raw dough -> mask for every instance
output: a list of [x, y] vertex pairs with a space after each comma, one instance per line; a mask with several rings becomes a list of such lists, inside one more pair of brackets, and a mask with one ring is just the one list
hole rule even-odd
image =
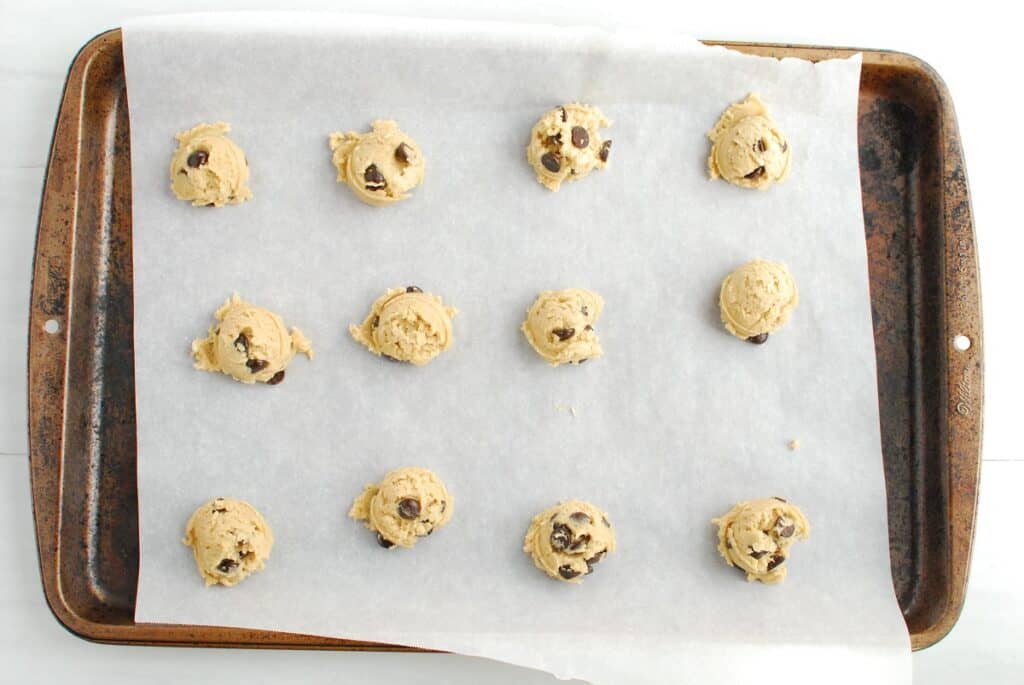
[[369, 484], [355, 500], [348, 514], [352, 518], [364, 521], [365, 527], [377, 533], [377, 542], [388, 550], [394, 546], [413, 547], [420, 537], [426, 536], [445, 525], [451, 518], [453, 511], [453, 501], [441, 480], [432, 472], [424, 468], [406, 467], [390, 471], [379, 484]]
[[789, 173], [791, 152], [787, 140], [769, 115], [766, 107], [756, 93], [751, 93], [743, 102], [731, 105], [708, 134], [713, 145], [708, 160], [708, 168], [711, 179], [722, 178], [735, 185], [762, 190], [785, 179]]
[[721, 321], [733, 336], [758, 344], [765, 342], [768, 336], [786, 323], [799, 302], [798, 289], [787, 267], [781, 263], [757, 259], [740, 266], [722, 281], [719, 298]]
[[788, 550], [796, 540], [803, 540], [809, 538], [810, 526], [800, 509], [778, 496], [739, 503], [723, 516], [712, 520], [718, 527], [718, 550], [730, 566], [735, 566], [745, 572], [748, 581], [756, 580], [769, 584], [781, 582], [787, 574], [785, 562], [789, 555]]
[[601, 356], [602, 352], [593, 324], [598, 320], [603, 308], [603, 300], [599, 295], [584, 289], [573, 288], [557, 291], [545, 291], [540, 294], [528, 311], [526, 319], [520, 328], [536, 352], [554, 367], [564, 363], [578, 363]]
[[612, 141], [601, 139], [598, 129], [611, 124], [596, 107], [575, 103], [555, 108], [545, 114], [533, 127], [526, 157], [536, 173], [538, 181], [550, 190], [557, 191], [562, 182], [579, 180], [595, 168], [603, 168], [607, 165]]
[[311, 343], [298, 328], [292, 328], [290, 335], [280, 316], [268, 310], [245, 302], [234, 293], [215, 313], [217, 324], [210, 327], [207, 337], [194, 340], [192, 344], [192, 354], [195, 360], [195, 368], [213, 372], [220, 371], [244, 383], [261, 382], [274, 385], [283, 381], [286, 368], [296, 353], [305, 353], [310, 360], [314, 357]]
[[216, 498], [200, 506], [193, 514], [187, 523], [183, 543], [192, 548], [199, 572], [208, 586], [216, 584], [232, 586], [240, 582], [254, 572], [262, 569], [270, 555], [273, 544], [272, 531], [260, 513], [247, 502], [229, 498]]
[[581, 500], [567, 500], [545, 510], [534, 517], [524, 539], [524, 552], [530, 554], [536, 566], [552, 578], [573, 583], [580, 583], [583, 576], [593, 572], [594, 566], [615, 549], [615, 534], [606, 514], [592, 504]]
[[369, 313], [361, 325], [351, 324], [348, 329], [352, 337], [375, 354], [420, 366], [427, 364], [452, 344], [452, 319], [457, 313], [456, 308], [443, 305], [441, 297], [426, 293], [416, 286], [390, 289], [373, 303]]
[[228, 123], [219, 122], [212, 124], [201, 124], [176, 136], [180, 144], [173, 156], [170, 167], [171, 189], [179, 199], [190, 201], [195, 206], [211, 206], [218, 207], [228, 204], [239, 204], [252, 198], [252, 192], [247, 186], [249, 175], [248, 163], [244, 153], [226, 134], [231, 129]]
[[424, 158], [415, 141], [398, 128], [394, 120], [374, 120], [372, 124], [372, 131], [361, 134], [351, 130], [345, 134], [338, 132], [332, 133], [328, 140], [333, 153], [332, 160], [338, 171], [337, 181], [348, 184], [359, 199], [374, 206], [385, 206], [408, 198], [410, 191], [422, 182], [424, 171]]

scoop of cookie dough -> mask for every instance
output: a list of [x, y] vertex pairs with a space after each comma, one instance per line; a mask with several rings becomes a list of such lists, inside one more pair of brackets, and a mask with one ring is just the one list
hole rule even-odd
[[745, 572], [748, 581], [758, 580], [767, 584], [779, 583], [785, 578], [787, 571], [785, 563], [789, 555], [789, 549], [796, 540], [808, 539], [811, 527], [800, 509], [779, 497], [742, 502], [736, 505], [723, 516], [712, 520], [718, 526], [719, 552], [730, 566], [735, 566]]
[[369, 484], [355, 500], [348, 514], [352, 518], [363, 521], [366, 527], [377, 534], [377, 542], [388, 550], [394, 546], [413, 547], [419, 538], [429, 535], [449, 521], [453, 512], [453, 502], [442, 481], [432, 472], [424, 468], [406, 467], [390, 471], [379, 484]]
[[186, 526], [183, 543], [192, 548], [198, 569], [207, 586], [218, 584], [232, 586], [240, 582], [254, 572], [263, 569], [273, 547], [273, 537], [271, 529], [260, 513], [247, 502], [229, 498], [216, 498], [202, 505], [193, 513]]
[[243, 151], [226, 134], [231, 129], [227, 123], [219, 122], [214, 124], [201, 124], [176, 136], [180, 144], [172, 157], [170, 172], [172, 190], [179, 199], [189, 201], [195, 206], [211, 206], [218, 207], [228, 204], [239, 204], [253, 197], [247, 185], [249, 174], [248, 162]]
[[408, 198], [410, 191], [422, 182], [424, 171], [424, 158], [417, 144], [391, 120], [374, 120], [370, 132], [360, 134], [354, 131], [343, 134], [337, 132], [330, 134], [329, 143], [333, 152], [332, 160], [338, 171], [337, 180], [348, 185], [359, 199], [374, 206], [385, 206]]
[[426, 293], [416, 286], [390, 289], [373, 303], [369, 313], [361, 325], [351, 324], [349, 328], [350, 335], [358, 342], [375, 354], [420, 366], [427, 364], [450, 346], [453, 338], [451, 320], [457, 313], [457, 309], [443, 304], [441, 297]]
[[534, 350], [553, 367], [565, 363], [581, 363], [585, 360], [601, 356], [602, 352], [594, 326], [603, 308], [603, 299], [595, 293], [578, 287], [563, 290], [542, 292], [530, 308], [521, 329]]
[[545, 510], [534, 517], [524, 539], [524, 552], [530, 554], [536, 566], [552, 578], [573, 583], [580, 583], [583, 576], [593, 572], [594, 566], [615, 549], [615, 534], [606, 514], [591, 503], [580, 500], [567, 500]]
[[207, 337], [194, 340], [191, 347], [196, 369], [224, 373], [244, 383], [260, 382], [275, 385], [284, 379], [285, 369], [297, 352], [305, 354], [312, 360], [313, 352], [310, 341], [295, 327], [289, 333], [280, 316], [268, 310], [243, 301], [237, 294], [233, 294], [215, 313], [217, 323], [210, 328]]
[[600, 138], [599, 128], [607, 127], [611, 124], [596, 107], [575, 103], [556, 108], [546, 113], [533, 127], [526, 157], [536, 173], [538, 181], [550, 190], [557, 191], [563, 181], [574, 181], [582, 178], [595, 168], [602, 168], [607, 165], [612, 141]]
[[735, 185], [762, 190], [786, 178], [790, 168], [790, 150], [787, 140], [769, 115], [766, 107], [756, 94], [752, 93], [743, 102], [731, 105], [708, 134], [712, 147], [708, 160], [708, 168], [711, 179], [722, 178]]
[[735, 336], [757, 344], [764, 343], [769, 335], [786, 323], [799, 302], [798, 289], [787, 267], [781, 263], [757, 259], [740, 266], [722, 281], [719, 298], [721, 319], [727, 330]]

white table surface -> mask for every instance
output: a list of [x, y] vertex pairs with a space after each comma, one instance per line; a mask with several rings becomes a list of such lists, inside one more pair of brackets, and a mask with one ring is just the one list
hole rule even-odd
[[836, 9], [820, 0], [766, 4], [743, 0], [690, 7], [680, 2], [593, 0], [589, 2], [528, 0], [489, 4], [481, 0], [360, 2], [234, 2], [223, 0], [135, 3], [125, 0], [43, 2], [0, 0], [0, 351], [0, 537], [0, 682], [172, 683], [190, 679], [200, 682], [353, 682], [547, 684], [558, 682], [545, 674], [459, 656], [99, 646], [72, 636], [54, 620], [43, 599], [31, 516], [26, 437], [26, 325], [37, 213], [52, 130], [66, 72], [78, 48], [94, 35], [139, 14], [220, 9], [348, 9], [352, 11], [612, 26], [656, 22], [705, 38], [887, 48], [912, 53], [928, 61], [945, 78], [957, 109], [970, 180], [985, 298], [986, 394], [984, 463], [974, 556], [965, 610], [951, 634], [936, 646], [914, 655], [914, 684], [1024, 683], [1024, 586], [1017, 578], [1024, 567], [1024, 545], [1014, 520], [1024, 491], [1024, 459], [1016, 434], [1024, 366], [1015, 350], [1015, 335], [1023, 330], [1018, 312], [1008, 313], [1022, 299], [1013, 266], [1024, 243], [1020, 222], [1023, 136], [1013, 129], [1021, 117], [1019, 24], [1007, 9], [983, 2], [964, 3], [952, 11], [938, 5], [865, 0]]

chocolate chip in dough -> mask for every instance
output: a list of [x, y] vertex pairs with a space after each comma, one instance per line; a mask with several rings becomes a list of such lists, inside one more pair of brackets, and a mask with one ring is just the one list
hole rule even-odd
[[584, 549], [584, 548], [590, 541], [592, 537], [588, 534], [584, 534], [577, 537], [568, 548], [568, 552], [578, 552]]
[[760, 138], [757, 142], [754, 147], [756, 151], [765, 152], [767, 149], [767, 144], [764, 138]]
[[228, 558], [223, 558], [217, 566], [217, 570], [223, 573], [230, 573], [232, 569], [238, 566], [238, 562], [236, 560]]
[[748, 337], [746, 341], [758, 345], [764, 344], [768, 338], [769, 333], [760, 333], [760, 334], [753, 336]]
[[571, 543], [573, 535], [571, 530], [565, 524], [554, 524], [550, 539], [551, 548], [559, 552], [565, 550]]
[[401, 518], [408, 520], [415, 520], [419, 516], [421, 509], [420, 503], [417, 499], [411, 498], [404, 498], [398, 502], [398, 512]]
[[574, 522], [580, 524], [592, 524], [593, 522], [592, 518], [586, 513], [582, 511], [578, 511], [572, 513], [569, 518]]
[[612, 140], [605, 140], [602, 145], [599, 151], [599, 159], [603, 162], [607, 162], [610, 152], [610, 148], [612, 144]]
[[580, 572], [573, 569], [570, 565], [566, 564], [559, 567], [558, 572], [561, 577], [567, 580], [570, 580], [579, 576]]
[[765, 171], [765, 167], [763, 165], [757, 167], [752, 171], [744, 176], [744, 178], [753, 180], [759, 178], [764, 175]]
[[268, 360], [253, 359], [249, 359], [246, 363], [247, 368], [249, 368], [252, 373], [257, 373], [262, 370], [266, 368], [269, 364]]
[[406, 293], [423, 293], [422, 289], [416, 286], [407, 286], [406, 289]]
[[266, 385], [276, 385], [282, 382], [285, 376], [285, 370], [279, 371], [266, 381]]
[[365, 188], [372, 191], [383, 190], [387, 185], [386, 180], [381, 171], [377, 168], [375, 164], [371, 164], [364, 170], [364, 178], [366, 182]]
[[233, 345], [237, 351], [247, 353], [249, 348], [249, 342], [248, 338], [244, 332], [241, 332], [236, 338], [233, 342]]
[[381, 533], [377, 532], [377, 541], [380, 546], [386, 549], [388, 549], [394, 546], [394, 543], [390, 541], [383, 537]]
[[758, 560], [764, 556], [769, 553], [767, 551], [759, 550], [755, 550], [754, 551], [752, 547], [749, 556], [757, 560]]
[[772, 571], [780, 565], [785, 561], [785, 557], [780, 554], [774, 554], [771, 558], [767, 566], [767, 571]]
[[201, 150], [197, 150], [192, 152], [187, 159], [187, 165], [192, 168], [198, 168], [208, 163], [209, 156], [208, 152]]
[[567, 113], [566, 108], [562, 107], [560, 108], [561, 112], [561, 119], [563, 122], [567, 122]]
[[557, 153], [549, 152], [542, 155], [541, 162], [544, 168], [553, 173], [557, 173], [561, 167], [561, 156]]
[[586, 148], [589, 144], [589, 135], [586, 129], [581, 126], [574, 126], [571, 131], [571, 140], [574, 147], [581, 149]]
[[561, 341], [565, 341], [573, 337], [575, 333], [575, 328], [558, 328], [552, 330], [552, 334], [554, 334]]
[[395, 150], [395, 158], [400, 162], [404, 164], [412, 164], [415, 160], [415, 154], [412, 147], [402, 141]]

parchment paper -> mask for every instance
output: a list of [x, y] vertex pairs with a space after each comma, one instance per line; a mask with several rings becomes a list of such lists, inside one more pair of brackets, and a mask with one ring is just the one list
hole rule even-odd
[[[136, 610], [137, 621], [242, 626], [409, 644], [499, 659], [601, 683], [724, 682], [778, 674], [789, 682], [909, 683], [908, 637], [891, 586], [874, 357], [856, 143], [859, 58], [817, 64], [746, 57], [678, 35], [339, 16], [235, 14], [135, 20], [124, 28], [132, 139], [136, 373], [142, 561]], [[313, 341], [316, 360], [295, 359], [280, 387], [248, 386], [193, 369], [187, 347], [210, 326], [213, 311], [234, 291], [279, 313]], [[344, 331], [385, 288], [413, 283], [459, 307], [453, 348], [426, 368], [385, 363], [355, 344]], [[361, 130], [378, 118], [394, 118], [424, 149], [427, 178], [410, 201], [383, 210], [362, 205], [336, 180], [326, 139], [332, 130]], [[269, 567], [233, 589], [204, 587], [180, 538], [192, 509], [217, 494], [245, 498], [264, 512], [277, 537]], [[410, 550], [385, 551], [345, 512], [364, 484], [401, 465], [426, 465], [443, 477], [456, 501], [450, 525]], [[728, 104], [760, 92], [794, 149], [791, 178], [768, 192], [753, 192], [706, 179], [707, 131]], [[813, 537], [795, 548], [782, 586], [747, 583], [717, 555], [712, 519], [741, 499], [786, 496], [810, 517]], [[570, 496], [588, 499], [609, 511], [621, 548], [579, 587], [553, 582], [534, 568], [520, 545], [532, 514]], [[549, 107], [575, 100], [597, 104], [612, 120], [612, 165], [552, 195], [536, 182], [523, 154], [532, 123]], [[194, 208], [171, 195], [167, 170], [176, 133], [203, 121], [226, 120], [251, 161], [253, 201], [224, 209]], [[785, 261], [797, 279], [802, 301], [790, 324], [760, 348], [731, 338], [718, 323], [717, 290], [726, 272], [754, 256]], [[593, 288], [607, 305], [597, 326], [606, 355], [581, 367], [548, 368], [517, 329], [538, 290], [574, 286]]]

